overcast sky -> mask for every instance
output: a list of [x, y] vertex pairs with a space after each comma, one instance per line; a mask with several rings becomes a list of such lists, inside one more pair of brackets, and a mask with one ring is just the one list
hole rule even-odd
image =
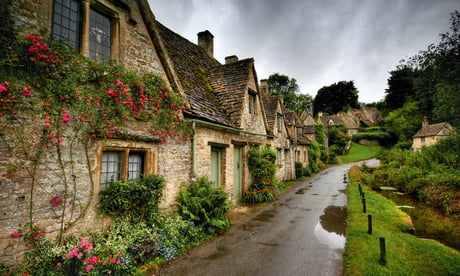
[[156, 19], [169, 28], [192, 42], [197, 43], [197, 33], [208, 29], [214, 36], [214, 57], [223, 64], [226, 56], [237, 55], [240, 59], [254, 57], [259, 81], [274, 73], [280, 73], [296, 79], [302, 92], [314, 96], [320, 88], [343, 80], [348, 81], [353, 80], [359, 92], [359, 101], [368, 103], [378, 101], [383, 99], [390, 71], [395, 69], [401, 59], [406, 59], [427, 48], [429, 44], [439, 43], [439, 34], [449, 31], [450, 23], [450, 13], [460, 9], [460, 1], [456, 0], [215, 0], [148, 0]]

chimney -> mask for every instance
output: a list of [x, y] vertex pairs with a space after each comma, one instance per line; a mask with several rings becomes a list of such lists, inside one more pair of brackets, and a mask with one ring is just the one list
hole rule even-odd
[[214, 36], [207, 30], [206, 31], [200, 32], [196, 35], [198, 35], [198, 46], [199, 46], [205, 50], [209, 56], [213, 57], [213, 40]]
[[236, 62], [239, 60], [237, 56], [235, 55], [231, 55], [233, 56], [229, 56], [225, 57], [225, 64], [228, 64]]
[[424, 119], [422, 123], [422, 128], [423, 128], [427, 127], [429, 123], [428, 124], [428, 120], [427, 116], [424, 116]]
[[261, 95], [265, 96], [269, 94], [269, 87], [268, 80], [266, 79], [262, 79], [260, 82], [260, 89]]

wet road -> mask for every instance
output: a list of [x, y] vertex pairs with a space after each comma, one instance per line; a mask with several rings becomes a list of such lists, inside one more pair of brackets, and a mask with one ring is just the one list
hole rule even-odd
[[[342, 275], [342, 258], [345, 242], [346, 218], [346, 199], [344, 177], [352, 165], [342, 165], [329, 168], [303, 182], [299, 183], [274, 202], [248, 217], [246, 221], [234, 226], [225, 235], [192, 250], [187, 254], [175, 260], [160, 270], [159, 275], [252, 275], [284, 275]], [[372, 165], [372, 161], [368, 161], [367, 165]]]

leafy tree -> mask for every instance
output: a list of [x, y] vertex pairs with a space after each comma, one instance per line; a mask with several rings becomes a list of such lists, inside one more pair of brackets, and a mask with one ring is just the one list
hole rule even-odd
[[415, 70], [408, 66], [402, 66], [397, 69], [390, 72], [390, 77], [388, 80], [388, 87], [385, 91], [386, 95], [384, 100], [385, 108], [392, 110], [403, 107], [403, 106], [409, 99], [415, 95], [414, 84]]
[[416, 102], [406, 102], [404, 106], [389, 113], [389, 114], [385, 119], [385, 124], [388, 130], [396, 135], [400, 141], [408, 141], [412, 140], [413, 135], [420, 129], [423, 119], [423, 113], [421, 113], [418, 107]]
[[[430, 121], [436, 122], [445, 121], [451, 122], [456, 127], [460, 127], [460, 98], [458, 95], [460, 88], [460, 13], [456, 10], [451, 16], [451, 23], [450, 32], [440, 34], [441, 40], [438, 45], [433, 44], [429, 45], [427, 49], [412, 57], [407, 61], [403, 61], [397, 70], [391, 72], [391, 76], [388, 81], [389, 87], [386, 92], [385, 105], [390, 108], [396, 108], [410, 100], [415, 102], [420, 113], [429, 117]], [[412, 82], [412, 91], [410, 88]]]
[[353, 81], [341, 81], [328, 86], [322, 87], [318, 92], [314, 99], [313, 104], [314, 113], [316, 114], [321, 111], [332, 114], [335, 114], [341, 111], [345, 111], [349, 108], [359, 108], [358, 97], [358, 91], [355, 86]]
[[309, 111], [308, 110], [312, 109], [313, 103], [313, 98], [311, 95], [307, 94], [300, 94], [295, 96], [293, 110], [295, 113], [300, 114], [305, 110]]
[[328, 138], [329, 148], [330, 152], [332, 152], [338, 155], [345, 155], [347, 146], [351, 138], [348, 134], [348, 130], [346, 126], [343, 124], [339, 124], [337, 125], [331, 125], [328, 130]]
[[269, 76], [268, 80], [269, 86], [269, 91], [270, 95], [283, 95], [284, 107], [294, 111], [299, 115], [302, 111], [311, 109], [313, 100], [312, 96], [305, 94], [299, 94], [299, 87], [296, 79], [290, 77], [276, 73]]

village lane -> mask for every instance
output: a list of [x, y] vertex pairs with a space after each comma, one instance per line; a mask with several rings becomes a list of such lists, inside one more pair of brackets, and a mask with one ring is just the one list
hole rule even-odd
[[[346, 216], [346, 184], [344, 178], [352, 164], [331, 167], [312, 177], [296, 185], [277, 200], [249, 216], [245, 221], [234, 226], [226, 233], [218, 238], [192, 250], [187, 254], [162, 267], [157, 275], [240, 275], [269, 275], [342, 275], [342, 258], [345, 242]], [[375, 165], [378, 160], [369, 160], [366, 164]]]

